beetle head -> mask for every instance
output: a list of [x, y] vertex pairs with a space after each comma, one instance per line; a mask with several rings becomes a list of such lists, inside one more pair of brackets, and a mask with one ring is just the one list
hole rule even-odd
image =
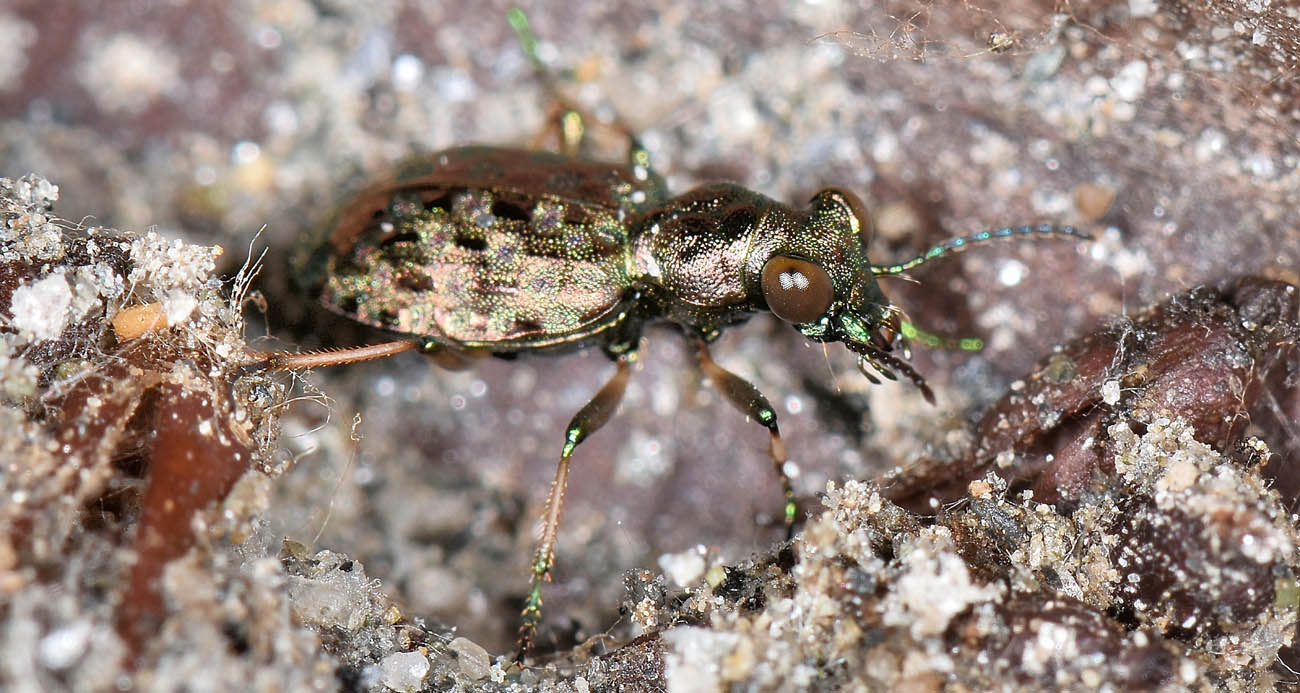
[[761, 292], [769, 310], [815, 341], [843, 341], [857, 352], [856, 344], [874, 340], [870, 334], [881, 328], [892, 326], [894, 309], [879, 288], [866, 252], [866, 242], [870, 232], [870, 218], [861, 202], [848, 191], [828, 187], [814, 196], [807, 211], [778, 244], [772, 246], [761, 272]]
[[894, 379], [893, 368], [902, 371], [931, 398], [922, 378], [903, 361], [889, 353], [899, 339], [899, 313], [881, 291], [866, 250], [871, 224], [866, 208], [852, 193], [836, 188], [827, 188], [814, 195], [805, 217], [775, 246], [763, 265], [761, 276], [761, 291], [768, 309], [812, 340], [822, 342], [839, 341], [859, 355], [859, 370], [874, 380], [867, 366], [890, 379]]

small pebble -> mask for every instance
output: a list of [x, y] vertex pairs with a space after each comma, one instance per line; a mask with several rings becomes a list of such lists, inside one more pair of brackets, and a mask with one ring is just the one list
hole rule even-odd
[[68, 668], [84, 655], [92, 633], [92, 625], [90, 621], [77, 621], [52, 632], [41, 639], [39, 645], [39, 658], [42, 665], [54, 670], [60, 670]]
[[658, 564], [661, 570], [679, 587], [687, 587], [699, 580], [704, 574], [707, 567], [704, 557], [699, 551], [692, 549], [678, 553], [661, 555], [658, 559]]
[[1120, 401], [1121, 389], [1119, 380], [1109, 380], [1103, 383], [1102, 390], [1102, 399], [1105, 404], [1113, 406]]
[[379, 665], [380, 671], [380, 682], [389, 689], [403, 692], [420, 690], [430, 669], [430, 664], [427, 658], [419, 652], [412, 651], [391, 654], [381, 660]]
[[1117, 195], [1117, 189], [1103, 184], [1083, 183], [1074, 188], [1074, 205], [1084, 220], [1091, 222], [1098, 220], [1109, 210]]
[[465, 675], [473, 680], [478, 680], [488, 675], [491, 666], [490, 657], [487, 651], [475, 642], [463, 637], [457, 637], [449, 643], [449, 648], [456, 653], [461, 671]]

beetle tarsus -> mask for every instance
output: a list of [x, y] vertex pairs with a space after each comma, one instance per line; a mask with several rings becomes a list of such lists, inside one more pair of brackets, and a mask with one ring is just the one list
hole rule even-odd
[[768, 429], [771, 437], [769, 450], [772, 461], [782, 487], [784, 500], [783, 517], [787, 540], [793, 536], [793, 525], [797, 515], [797, 505], [790, 478], [785, 469], [786, 453], [778, 428], [776, 413], [766, 398], [751, 383], [718, 365], [711, 357], [706, 342], [697, 341], [697, 357], [701, 370], [726, 399], [749, 417], [757, 421]]
[[420, 343], [410, 340], [397, 340], [360, 347], [321, 350], [304, 352], [247, 352], [258, 360], [241, 366], [236, 370], [235, 379], [259, 372], [276, 372], [334, 366], [383, 358], [421, 347]]
[[572, 419], [566, 431], [565, 442], [547, 502], [540, 541], [532, 563], [532, 572], [528, 599], [521, 613], [521, 625], [516, 659], [521, 662], [531, 648], [537, 627], [542, 617], [541, 583], [550, 580], [550, 572], [553, 565], [556, 541], [572, 453], [580, 443], [606, 423], [617, 408], [625, 391], [636, 353], [626, 353], [615, 360], [617, 370], [597, 393]]
[[420, 347], [418, 343], [408, 340], [399, 340], [361, 347], [303, 352], [263, 352], [248, 350], [247, 354], [256, 360], [235, 367], [227, 381], [227, 397], [232, 404], [236, 400], [235, 383], [246, 377], [259, 373], [273, 373], [291, 370], [317, 368], [358, 362], [382, 358]]

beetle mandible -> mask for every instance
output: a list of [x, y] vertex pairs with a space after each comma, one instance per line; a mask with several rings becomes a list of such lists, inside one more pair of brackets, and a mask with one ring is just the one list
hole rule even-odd
[[[727, 328], [763, 311], [771, 312], [814, 342], [840, 342], [858, 355], [859, 370], [872, 381], [906, 375], [932, 404], [935, 397], [919, 373], [893, 352], [902, 344], [900, 312], [880, 290], [876, 277], [902, 274], [928, 261], [980, 242], [1015, 236], [1088, 237], [1070, 227], [1047, 225], [1009, 227], [951, 239], [903, 263], [877, 265], [866, 255], [871, 222], [865, 206], [850, 191], [831, 187], [817, 192], [801, 210], [732, 183], [711, 183], [673, 197], [628, 129], [629, 161], [619, 164], [592, 161], [576, 156], [582, 129], [578, 111], [561, 100], [563, 153], [489, 147], [460, 147], [404, 163], [342, 206], [303, 264], [305, 274], [319, 278], [324, 304], [353, 320], [400, 335], [401, 339], [367, 347], [315, 353], [262, 353], [240, 373], [308, 368], [356, 362], [418, 348], [448, 367], [458, 365], [464, 355], [510, 355], [599, 347], [616, 363], [615, 373], [568, 424], [542, 521], [543, 529], [531, 567], [530, 590], [520, 619], [519, 656], [526, 654], [541, 618], [541, 584], [549, 578], [572, 455], [577, 445], [609, 420], [624, 392], [647, 323], [670, 322], [692, 343], [701, 370], [727, 400], [769, 431], [770, 457], [784, 495], [783, 519], [788, 536], [798, 513], [774, 408], [755, 386], [713, 362], [708, 347]], [[539, 65], [521, 15], [511, 15], [528, 54]]]

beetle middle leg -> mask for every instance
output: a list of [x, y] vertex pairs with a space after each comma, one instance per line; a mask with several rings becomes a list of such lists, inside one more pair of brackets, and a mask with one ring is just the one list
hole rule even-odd
[[537, 626], [541, 619], [541, 583], [549, 580], [568, 475], [570, 458], [576, 446], [607, 422], [616, 409], [623, 396], [636, 355], [632, 352], [621, 355], [616, 359], [616, 372], [597, 393], [572, 419], [566, 431], [565, 442], [548, 498], [543, 519], [544, 524], [540, 541], [531, 566], [532, 572], [528, 599], [522, 612], [517, 659], [522, 660], [530, 646]]
[[778, 428], [776, 413], [768, 401], [754, 385], [718, 365], [712, 358], [705, 342], [699, 341], [697, 345], [697, 358], [701, 369], [713, 384], [733, 405], [768, 429], [770, 434], [770, 455], [781, 484], [785, 501], [783, 518], [787, 540], [792, 536], [794, 522], [797, 512], [797, 505], [789, 476], [785, 471], [786, 453]]

